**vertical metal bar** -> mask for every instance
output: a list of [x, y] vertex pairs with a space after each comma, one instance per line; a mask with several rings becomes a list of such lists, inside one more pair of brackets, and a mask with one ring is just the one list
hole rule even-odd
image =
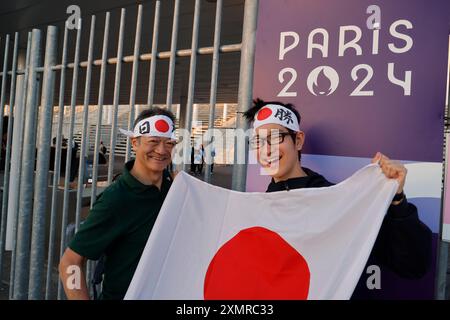
[[178, 30], [179, 15], [180, 7], [180, 0], [175, 0], [174, 8], [173, 21], [171, 41], [171, 52], [169, 65], [169, 69], [167, 89], [167, 97], [166, 102], [167, 108], [170, 112], [172, 108], [173, 87], [175, 72], [176, 52], [177, 48]]
[[206, 167], [204, 175], [204, 181], [208, 183], [211, 181], [211, 170], [212, 158], [211, 154], [213, 146], [213, 136], [215, 113], [216, 102], [217, 88], [218, 74], [219, 68], [219, 53], [220, 41], [221, 27], [222, 5], [222, 0], [217, 0], [216, 5], [215, 25], [213, 53], [212, 68], [210, 91], [210, 107], [209, 114], [208, 133], [207, 137], [209, 144], [209, 148], [206, 148]]
[[[3, 263], [5, 246], [7, 222], [8, 208], [9, 181], [10, 177], [10, 162], [13, 120], [13, 107], [15, 103], [15, 89], [16, 79], [17, 63], [18, 43], [19, 37], [17, 31], [15, 34], [13, 54], [10, 91], [9, 108], [9, 115], [7, 133], [7, 141], [5, 157], [5, 161], [2, 198], [1, 215], [0, 238], [0, 279], [3, 279]], [[4, 72], [3, 77], [7, 76]]]
[[[199, 26], [200, 14], [200, 7], [201, 1], [197, 0], [195, 2], [193, 28], [191, 48], [190, 67], [189, 79], [188, 86], [188, 94], [186, 107], [185, 130], [190, 133], [192, 128], [192, 116], [194, 99], [195, 83], [196, 67], [198, 43]], [[188, 171], [190, 152], [190, 139], [184, 139], [183, 142], [184, 167], [184, 171]]]
[[153, 104], [154, 98], [155, 78], [157, 57], [158, 43], [159, 32], [160, 10], [160, 0], [155, 1], [154, 25], [153, 28], [153, 33], [151, 53], [151, 57], [149, 77], [149, 82], [148, 93], [147, 104], [150, 108]]
[[89, 260], [87, 260], [86, 265], [86, 282], [88, 290], [88, 295], [91, 297], [93, 297], [94, 292], [93, 291], [93, 285], [91, 279], [92, 281], [95, 265], [95, 261]]
[[[77, 92], [79, 65], [79, 57], [81, 34], [81, 20], [80, 18], [79, 27], [77, 30], [74, 58], [74, 65], [72, 78], [71, 95], [70, 116], [69, 135], [67, 144], [66, 161], [65, 176], [63, 200], [63, 208], [61, 222], [60, 258], [63, 254], [66, 246], [66, 228], [68, 223], [69, 205], [69, 187], [72, 162], [71, 164], [72, 153], [72, 149], [71, 145], [73, 138]], [[60, 280], [58, 283], [58, 298], [60, 301], [64, 296], [63, 288]]]
[[[105, 80], [106, 71], [107, 65], [107, 54], [108, 44], [109, 28], [110, 14], [108, 11], [106, 14], [105, 21], [104, 36], [103, 40], [102, 57], [100, 76], [99, 93], [98, 97], [97, 112], [96, 135], [95, 134], [94, 152], [93, 165], [92, 180], [91, 191], [90, 208], [92, 208], [96, 199], [97, 193], [98, 164], [98, 159], [100, 139], [101, 132], [102, 114], [104, 94]], [[94, 266], [92, 262], [88, 262], [87, 267], [86, 275], [89, 292], [92, 290], [92, 285], [90, 280], [92, 276]]]
[[[3, 121], [4, 111], [6, 96], [6, 86], [8, 75], [7, 73], [8, 69], [9, 44], [10, 40], [10, 36], [8, 33], [6, 36], [5, 43], [5, 47], [3, 65], [3, 73], [1, 86], [0, 103], [0, 132], [3, 132]], [[0, 161], [1, 159], [1, 152], [0, 154]]]
[[105, 80], [107, 65], [107, 55], [108, 45], [110, 13], [106, 12], [105, 23], [103, 43], [102, 54], [102, 61], [100, 75], [100, 79], [98, 100], [97, 125], [95, 139], [94, 151], [92, 184], [91, 195], [90, 207], [92, 208], [96, 198], [97, 194], [98, 165], [98, 161], [99, 147], [102, 129], [101, 130], [102, 118], [102, 113], [104, 97]]
[[46, 225], [46, 215], [49, 165], [53, 111], [54, 99], [55, 71], [51, 70], [52, 66], [56, 65], [57, 53], [57, 27], [48, 25], [47, 30], [44, 69], [42, 80], [42, 92], [39, 119], [39, 127], [40, 132], [37, 144], [37, 151], [36, 174], [35, 181], [31, 244], [30, 267], [29, 294], [29, 299], [34, 300], [42, 300], [43, 296], [43, 292], [42, 288], [44, 277], [45, 243]]
[[45, 298], [48, 301], [51, 297], [51, 292], [52, 274], [54, 259], [56, 227], [57, 196], [58, 186], [60, 178], [61, 159], [62, 147], [62, 133], [64, 118], [64, 99], [66, 75], [67, 63], [67, 46], [68, 30], [66, 25], [64, 31], [63, 46], [60, 79], [60, 85], [58, 107], [59, 107], [58, 114], [58, 120], [55, 150], [52, 192], [51, 212], [50, 221], [50, 229], [48, 251], [46, 283]]
[[[84, 190], [84, 178], [87, 160], [90, 147], [89, 130], [89, 111], [91, 78], [93, 63], [93, 49], [94, 45], [95, 23], [96, 17], [93, 15], [91, 19], [91, 24], [88, 55], [88, 61], [86, 75], [85, 91], [84, 100], [82, 132], [82, 137], [80, 154], [77, 193], [75, 225], [75, 234], [78, 230], [80, 225], [81, 219], [82, 202]], [[86, 277], [89, 277], [89, 261], [88, 264]], [[71, 142], [69, 142], [68, 147], [71, 147]]]
[[[128, 130], [132, 130], [133, 123], [135, 119], [135, 103], [136, 87], [138, 71], [139, 60], [140, 42], [141, 35], [142, 13], [142, 5], [138, 5], [138, 13], [136, 27], [136, 34], [135, 38], [133, 59], [132, 74], [130, 93], [130, 99], [129, 101], [130, 109], [128, 125]], [[131, 140], [127, 139], [126, 151], [125, 162], [129, 161], [131, 153]]]
[[36, 148], [35, 144], [36, 136], [37, 97], [38, 92], [37, 69], [40, 59], [40, 49], [41, 31], [33, 28], [32, 35], [31, 53], [28, 80], [28, 85], [26, 106], [22, 166], [22, 173], [20, 187], [20, 194], [17, 236], [16, 271], [16, 275], [14, 281], [14, 299], [20, 300], [28, 298], [28, 288], [30, 256], [30, 233], [33, 198], [33, 189], [35, 158]]
[[[238, 107], [236, 123], [236, 130], [242, 130], [246, 131], [248, 127], [247, 123], [241, 114], [250, 108], [252, 100], [254, 61], [255, 57], [256, 37], [257, 21], [259, 0], [245, 0], [241, 58], [238, 97]], [[235, 137], [235, 147], [234, 162], [232, 178], [232, 190], [245, 191], [247, 168], [246, 160], [248, 156], [248, 144], [240, 142]], [[244, 159], [243, 163], [237, 163], [240, 158]]]
[[436, 274], [437, 273], [435, 281], [435, 300], [446, 300], [447, 277], [449, 248], [449, 243], [446, 242], [439, 239], [439, 243], [437, 253], [438, 257]]
[[[84, 188], [84, 178], [87, 153], [89, 149], [89, 142], [87, 138], [88, 134], [88, 119], [89, 107], [90, 87], [92, 70], [93, 60], [94, 35], [95, 29], [95, 16], [92, 16], [91, 21], [90, 37], [89, 41], [88, 60], [86, 75], [84, 102], [82, 132], [82, 136], [78, 179], [77, 194], [76, 208], [76, 212], [75, 233], [78, 229], [80, 224], [80, 220], [82, 205], [82, 200]], [[68, 142], [68, 148], [72, 147], [71, 146], [71, 141]]]
[[10, 279], [9, 300], [14, 298], [15, 267], [16, 263], [18, 218], [20, 194], [20, 185], [22, 166], [22, 152], [24, 128], [24, 122], [26, 102], [27, 85], [27, 81], [29, 73], [31, 50], [32, 32], [28, 32], [26, 54], [23, 69], [25, 69], [24, 76], [18, 79], [17, 105], [14, 112], [13, 144], [12, 146], [10, 183], [11, 187], [8, 198], [9, 200], [8, 212], [12, 218], [13, 222], [12, 235], [12, 243]]
[[117, 129], [118, 113], [120, 93], [121, 71], [123, 55], [123, 41], [124, 37], [125, 17], [126, 10], [123, 7], [121, 11], [121, 16], [119, 30], [119, 35], [117, 53], [117, 60], [115, 76], [114, 98], [113, 103], [113, 116], [111, 133], [110, 142], [110, 147], [108, 166], [108, 184], [111, 184], [113, 177], [114, 171], [115, 155], [115, 151], [117, 135]]

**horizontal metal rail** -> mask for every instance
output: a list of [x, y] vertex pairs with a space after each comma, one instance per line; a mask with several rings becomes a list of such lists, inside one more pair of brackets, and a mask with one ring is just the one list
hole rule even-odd
[[[220, 53], [232, 53], [241, 51], [242, 44], [238, 44], [222, 45], [219, 50]], [[198, 55], [214, 55], [214, 47], [204, 47], [198, 49], [197, 52]], [[192, 49], [181, 49], [176, 52], [176, 57], [190, 57], [192, 53]], [[157, 53], [157, 59], [160, 60], [170, 59], [171, 54], [170, 51], [165, 51]], [[150, 61], [152, 56], [151, 52], [139, 55], [139, 61]], [[132, 63], [134, 59], [133, 55], [123, 57], [122, 62], [125, 63]], [[114, 65], [118, 62], [117, 58], [110, 58], [106, 60], [108, 65]], [[93, 66], [102, 66], [102, 59], [98, 59], [93, 61]], [[61, 70], [63, 67], [62, 63], [57, 65], [53, 66], [52, 65], [51, 70]], [[83, 68], [87, 68], [88, 64], [87, 60], [79, 63], [79, 67]], [[74, 69], [74, 63], [68, 63], [66, 68], [70, 69]], [[17, 70], [16, 74], [20, 75], [25, 73], [25, 70]], [[43, 72], [45, 68], [39, 67], [35, 70], [38, 72]], [[11, 76], [11, 71], [8, 71], [7, 74]], [[0, 72], [0, 76], [3, 76], [3, 72]]]

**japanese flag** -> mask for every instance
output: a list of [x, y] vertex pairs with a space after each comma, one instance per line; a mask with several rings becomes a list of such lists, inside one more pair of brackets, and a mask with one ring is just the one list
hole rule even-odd
[[371, 164], [361, 169], [348, 179], [334, 186], [323, 188], [300, 189], [271, 193], [245, 193], [232, 191], [207, 184], [182, 172], [177, 176], [164, 203], [127, 292], [125, 299], [346, 299], [350, 298], [369, 256], [385, 215], [398, 186], [396, 181], [387, 179], [377, 164]]

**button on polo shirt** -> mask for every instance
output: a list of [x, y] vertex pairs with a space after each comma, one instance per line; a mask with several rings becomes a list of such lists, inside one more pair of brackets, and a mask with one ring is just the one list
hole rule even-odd
[[82, 256], [92, 260], [97, 260], [105, 253], [105, 269], [102, 295], [102, 299], [123, 299], [138, 263], [158, 214], [171, 185], [171, 180], [167, 172], [163, 176], [161, 190], [152, 185], [145, 185], [138, 181], [130, 172], [134, 164], [134, 159], [126, 164], [123, 172], [119, 179], [105, 190], [98, 198], [84, 223], [81, 224], [79, 230], [69, 244], [71, 249]]

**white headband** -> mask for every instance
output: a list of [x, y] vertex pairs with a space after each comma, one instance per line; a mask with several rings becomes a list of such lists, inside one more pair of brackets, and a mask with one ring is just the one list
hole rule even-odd
[[298, 120], [296, 116], [292, 111], [285, 107], [280, 105], [272, 104], [268, 104], [261, 108], [255, 116], [253, 126], [254, 129], [266, 124], [277, 124], [296, 132], [300, 131], [299, 124]]
[[125, 129], [119, 129], [121, 133], [129, 137], [149, 136], [164, 137], [172, 139], [175, 139], [175, 130], [173, 122], [170, 118], [164, 115], [156, 115], [144, 119], [138, 122], [133, 131], [123, 130]]

